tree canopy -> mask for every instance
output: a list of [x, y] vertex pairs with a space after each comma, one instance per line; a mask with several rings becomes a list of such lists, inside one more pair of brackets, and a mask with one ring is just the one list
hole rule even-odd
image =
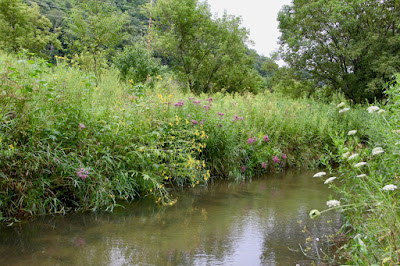
[[212, 19], [210, 10], [206, 3], [195, 0], [159, 0], [155, 9], [156, 19], [156, 27], [158, 35], [157, 42], [157, 48], [170, 57], [172, 67], [187, 84], [191, 91], [197, 93], [225, 90], [229, 92], [256, 89], [261, 81], [259, 74], [254, 70], [252, 58], [247, 53], [248, 31], [240, 26], [241, 20], [236, 17], [225, 14], [222, 18]]
[[359, 102], [366, 100], [382, 99], [384, 85], [392, 79], [394, 73], [400, 70], [400, 31], [398, 26], [400, 22], [400, 3], [393, 0], [382, 1], [378, 0], [313, 0], [309, 1], [301, 0], [294, 0], [292, 4], [284, 7], [278, 15], [279, 27], [282, 34], [280, 38], [281, 49], [280, 50], [282, 58], [295, 70], [309, 72], [318, 87], [328, 85], [337, 91], [342, 92], [350, 99]]

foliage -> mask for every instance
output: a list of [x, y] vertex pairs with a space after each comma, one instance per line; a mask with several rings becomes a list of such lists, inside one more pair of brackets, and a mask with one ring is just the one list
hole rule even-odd
[[126, 47], [123, 51], [117, 53], [113, 61], [116, 68], [120, 71], [121, 79], [124, 81], [132, 80], [140, 83], [144, 82], [151, 77], [155, 77], [160, 74], [161, 70], [161, 66], [157, 60], [151, 56], [150, 51], [149, 51], [142, 47], [137, 45], [137, 46]]
[[198, 94], [202, 92], [214, 92], [223, 90], [229, 92], [248, 90], [255, 90], [260, 87], [261, 79], [252, 67], [252, 58], [246, 55], [247, 49], [245, 45], [248, 39], [248, 33], [245, 29], [240, 27], [240, 19], [226, 14], [221, 18], [213, 20], [207, 4], [196, 0], [179, 1], [175, 0], [163, 0], [158, 2], [154, 12], [157, 16], [156, 27], [158, 33], [157, 46], [162, 52], [172, 58], [172, 67], [179, 74], [181, 79], [187, 84], [191, 92]]
[[123, 27], [127, 22], [127, 15], [117, 11], [115, 7], [109, 2], [91, 0], [82, 2], [71, 9], [70, 19], [68, 22], [68, 32], [72, 39], [72, 46], [78, 55], [78, 56], [83, 53], [91, 54], [93, 61], [93, 70], [97, 78], [99, 75], [99, 62], [109, 54], [112, 52], [116, 45], [118, 45], [124, 37], [121, 33]]
[[40, 14], [39, 7], [35, 2], [30, 7], [21, 0], [0, 0], [0, 48], [7, 51], [18, 52], [24, 49], [38, 54], [43, 53], [46, 47], [51, 50], [60, 46], [60, 43], [57, 39], [58, 34], [56, 29], [51, 32], [52, 24], [48, 19]]
[[[1, 201], [0, 210], [4, 219], [50, 213], [62, 213], [79, 209], [113, 209], [119, 202], [145, 196], [152, 196], [158, 203], [173, 204], [175, 200], [171, 193], [173, 187], [205, 185], [213, 175], [241, 179], [252, 174], [280, 170], [286, 166], [303, 166], [329, 163], [326, 152], [321, 146], [328, 146], [331, 141], [329, 132], [342, 129], [348, 130], [357, 124], [336, 114], [333, 107], [308, 101], [281, 100], [270, 94], [223, 96], [220, 92], [210, 97], [203, 94], [196, 99], [177, 91], [174, 80], [156, 78], [154, 90], [148, 90], [145, 85], [119, 82], [117, 71], [112, 68], [103, 73], [103, 78], [98, 82], [95, 76], [66, 65], [63, 57], [57, 57], [57, 66], [52, 68], [43, 60], [30, 60], [1, 55], [0, 86], [2, 93], [0, 99], [0, 197]], [[349, 121], [341, 124], [337, 121]]]
[[399, 7], [397, 1], [387, 1], [371, 0], [367, 1], [353, 0], [336, 0], [332, 1], [320, 0], [307, 1], [297, 0], [290, 5], [283, 8], [278, 17], [280, 30], [282, 34], [280, 38], [282, 58], [296, 71], [306, 71], [312, 75], [312, 79], [316, 81], [320, 87], [328, 85], [338, 92], [343, 92], [346, 97], [356, 102], [371, 101], [384, 98], [383, 89], [387, 81], [391, 79], [393, 74], [400, 69], [399, 53], [400, 43], [398, 24], [399, 24]]

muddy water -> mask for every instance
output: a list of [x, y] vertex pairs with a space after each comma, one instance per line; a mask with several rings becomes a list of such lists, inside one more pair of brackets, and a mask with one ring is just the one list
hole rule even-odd
[[[318, 179], [312, 178], [314, 172], [298, 170], [256, 178], [242, 182], [216, 182], [208, 188], [198, 188], [177, 193], [178, 201], [176, 205], [166, 208], [157, 207], [151, 199], [137, 201], [112, 213], [95, 213], [75, 214], [64, 217], [48, 217], [9, 228], [0, 228], [0, 265], [247, 265], [309, 265], [313, 262], [310, 257], [322, 256], [321, 248], [326, 250], [327, 243], [324, 236], [331, 234], [340, 226], [341, 219], [339, 214], [330, 212], [316, 220], [310, 220], [307, 215], [311, 209], [325, 209], [325, 203], [332, 192]], [[303, 249], [311, 248], [306, 257], [300, 250], [300, 244]]]

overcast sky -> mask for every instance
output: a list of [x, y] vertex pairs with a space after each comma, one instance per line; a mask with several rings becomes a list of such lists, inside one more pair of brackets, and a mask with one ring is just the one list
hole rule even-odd
[[255, 45], [249, 48], [255, 49], [260, 55], [268, 56], [273, 52], [279, 48], [277, 42], [280, 34], [278, 28], [277, 15], [283, 5], [287, 5], [291, 3], [291, 0], [207, 0], [211, 8], [213, 14], [217, 13], [221, 16], [225, 9], [229, 15], [242, 16], [242, 26], [250, 30], [250, 39], [254, 41]]

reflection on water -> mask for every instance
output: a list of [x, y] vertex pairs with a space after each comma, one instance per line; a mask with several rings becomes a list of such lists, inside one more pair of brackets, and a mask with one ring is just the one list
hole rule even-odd
[[178, 193], [178, 203], [171, 207], [159, 208], [150, 200], [141, 200], [111, 214], [105, 213], [74, 214], [64, 217], [52, 217], [9, 228], [0, 228], [0, 265], [232, 265], [308, 265], [312, 262], [299, 251], [299, 244], [305, 245], [305, 240], [310, 234], [302, 232], [305, 225], [312, 234], [312, 241], [322, 246], [322, 236], [333, 233], [340, 223], [340, 216], [334, 212], [315, 220], [309, 220], [308, 214], [311, 209], [324, 209], [330, 192], [319, 179], [312, 178], [313, 172], [301, 170], [271, 175], [240, 183], [217, 182], [206, 189], [195, 189]]

